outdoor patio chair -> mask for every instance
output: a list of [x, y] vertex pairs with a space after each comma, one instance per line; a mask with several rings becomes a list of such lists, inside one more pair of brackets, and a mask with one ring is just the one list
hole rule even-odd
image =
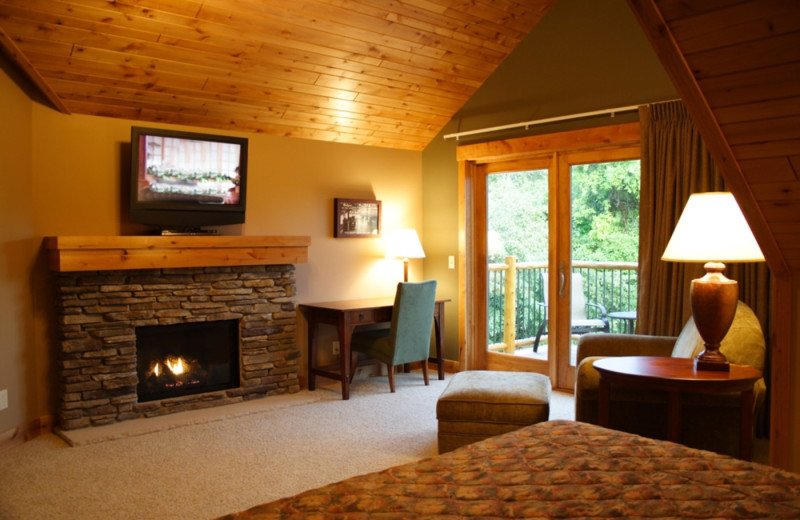
[[[600, 304], [588, 302], [584, 293], [583, 278], [580, 273], [572, 273], [571, 294], [571, 335], [581, 335], [592, 332], [610, 332], [606, 308]], [[545, 316], [537, 331], [533, 345], [533, 351], [537, 352], [541, 337], [547, 331], [548, 317], [548, 283], [547, 272], [542, 274], [543, 290], [543, 302], [537, 302], [537, 305], [543, 305], [545, 310]], [[589, 317], [588, 308], [596, 309], [592, 314], [597, 317]]]

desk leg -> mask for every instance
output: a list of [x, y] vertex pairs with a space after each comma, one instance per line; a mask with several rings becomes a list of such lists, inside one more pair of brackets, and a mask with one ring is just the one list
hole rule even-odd
[[680, 442], [681, 418], [682, 397], [680, 392], [675, 391], [668, 394], [668, 427], [667, 438], [668, 440], [676, 443]]
[[741, 393], [740, 446], [740, 459], [748, 461], [752, 460], [753, 424], [753, 402], [754, 398], [752, 389]]
[[342, 323], [338, 323], [337, 329], [340, 345], [340, 368], [342, 395], [342, 400], [348, 400], [350, 391], [350, 376], [351, 354], [350, 342], [352, 335], [352, 331], [353, 327], [346, 326]]
[[610, 383], [601, 376], [599, 381], [598, 398], [598, 422], [600, 426], [609, 427], [610, 422], [609, 419]]
[[315, 371], [317, 359], [317, 350], [316, 346], [317, 338], [317, 331], [318, 325], [316, 320], [313, 311], [308, 313], [307, 335], [308, 349], [307, 363], [308, 383], [308, 387], [309, 391], [315, 391]]

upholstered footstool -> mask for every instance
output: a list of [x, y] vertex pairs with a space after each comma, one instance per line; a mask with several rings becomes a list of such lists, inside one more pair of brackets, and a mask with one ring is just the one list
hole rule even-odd
[[454, 374], [437, 402], [438, 438], [439, 454], [486, 438], [518, 429], [524, 426], [548, 420], [551, 389], [549, 378], [541, 374], [526, 372], [489, 371], [465, 371]]

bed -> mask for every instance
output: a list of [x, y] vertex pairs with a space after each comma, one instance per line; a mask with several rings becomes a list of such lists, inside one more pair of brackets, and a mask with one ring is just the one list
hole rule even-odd
[[226, 516], [219, 520], [362, 518], [488, 519], [503, 518], [800, 518], [800, 475], [703, 451], [572, 421], [550, 421], [484, 440], [432, 458], [352, 478]]

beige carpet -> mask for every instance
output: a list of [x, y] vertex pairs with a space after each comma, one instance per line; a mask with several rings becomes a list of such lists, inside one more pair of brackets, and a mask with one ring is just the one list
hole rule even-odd
[[[200, 412], [186, 412], [158, 420], [144, 419], [67, 435], [76, 446], [71, 446], [56, 434], [46, 435], [0, 453], [0, 517], [4, 520], [183, 519], [200, 520], [209, 519], [342, 479], [435, 455], [437, 451], [435, 403], [448, 381], [431, 380], [431, 386], [424, 387], [420, 373], [398, 374], [396, 394], [389, 393], [386, 376], [354, 382], [350, 401], [342, 401], [336, 386]], [[554, 392], [550, 418], [572, 419], [574, 413], [571, 395]]]
[[100, 427], [71, 430], [64, 430], [56, 429], [55, 433], [72, 446], [80, 446], [141, 435], [199, 424], [203, 424], [221, 420], [227, 420], [252, 414], [270, 412], [291, 406], [295, 406], [317, 402], [328, 395], [323, 392], [306, 392], [300, 393], [272, 396], [267, 399], [261, 399], [243, 402], [231, 405], [190, 411], [140, 420], [125, 421]]

